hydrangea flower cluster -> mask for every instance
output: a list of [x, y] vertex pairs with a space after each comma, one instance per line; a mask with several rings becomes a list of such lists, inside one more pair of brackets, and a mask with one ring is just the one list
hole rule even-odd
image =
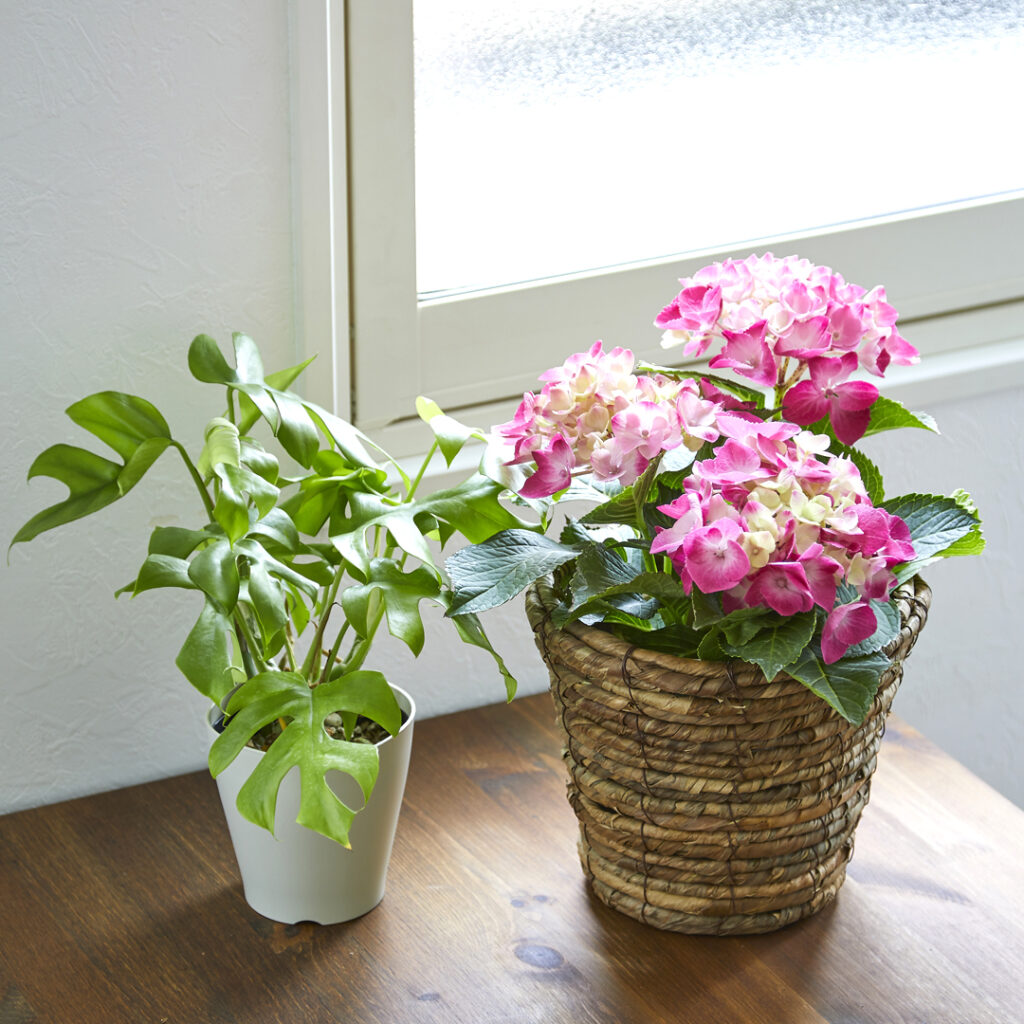
[[[721, 593], [724, 612], [763, 605], [786, 617], [819, 606], [829, 614], [820, 639], [825, 663], [838, 661], [852, 645], [873, 635], [878, 625], [869, 600], [887, 600], [896, 580], [891, 567], [915, 556], [909, 530], [902, 519], [872, 505], [854, 463], [827, 453], [829, 439], [785, 422], [767, 422], [739, 413], [722, 413], [717, 423], [725, 439], [712, 458], [696, 462], [679, 498], [658, 508], [676, 521], [671, 528], [659, 528], [649, 550], [669, 556], [687, 594], [696, 586], [702, 593]], [[837, 586], [842, 579], [856, 588], [860, 599], [836, 606]]]
[[619, 347], [605, 353], [599, 340], [585, 353], [575, 353], [564, 364], [541, 375], [545, 387], [538, 393], [526, 392], [512, 420], [494, 430], [514, 445], [513, 464], [535, 461], [537, 468], [519, 493], [530, 498], [549, 496], [569, 486], [574, 471], [591, 471], [597, 479], [631, 484], [658, 454], [683, 445], [695, 451], [706, 441], [718, 441], [717, 414], [736, 402], [705, 381], [671, 379], [662, 375], [634, 375], [634, 353]]
[[709, 364], [714, 369], [728, 368], [758, 385], [774, 389], [788, 420], [806, 426], [828, 414], [837, 438], [849, 446], [863, 436], [879, 389], [867, 382], [848, 379], [859, 368], [881, 378], [890, 364], [909, 365], [918, 362], [918, 351], [901, 336], [896, 326], [897, 311], [887, 303], [884, 287], [867, 291], [828, 268], [797, 257], [778, 259], [769, 254], [711, 264], [681, 282], [682, 290], [656, 318], [655, 325], [666, 330], [661, 344], [666, 347], [682, 344], [687, 355], [702, 356], [717, 338], [725, 343]]

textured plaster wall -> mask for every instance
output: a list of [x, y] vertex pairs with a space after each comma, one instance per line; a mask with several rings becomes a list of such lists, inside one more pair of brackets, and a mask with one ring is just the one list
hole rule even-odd
[[[0, 537], [6, 542], [31, 514], [65, 494], [52, 480], [23, 480], [32, 458], [50, 443], [92, 443], [60, 413], [76, 397], [106, 388], [135, 391], [157, 402], [180, 440], [195, 445], [204, 419], [221, 411], [217, 389], [191, 382], [184, 361], [186, 342], [201, 329], [226, 340], [234, 328], [256, 336], [270, 366], [294, 362], [287, 4], [285, 0], [179, 0], [170, 6], [110, 0], [42, 0], [34, 5], [0, 5], [0, 429]], [[173, 658], [199, 608], [192, 593], [156, 592], [115, 602], [113, 591], [135, 576], [151, 526], [193, 523], [196, 505], [183, 470], [168, 453], [132, 494], [97, 517], [16, 547], [0, 573], [0, 813], [198, 768], [205, 760], [204, 702], [178, 674]], [[985, 558], [938, 566], [928, 574], [937, 590], [933, 618], [913, 656], [896, 710], [1023, 806], [1024, 717], [1013, 671], [1021, 586], [1010, 559], [1024, 523], [1023, 392], [1004, 391], [986, 398], [932, 408], [946, 432], [942, 438], [907, 432], [877, 452], [878, 461], [901, 489], [971, 488], [985, 514], [991, 552]], [[488, 656], [458, 642], [435, 616], [418, 663], [398, 643], [385, 644], [375, 665], [411, 691], [425, 716], [500, 700], [504, 690]], [[519, 604], [487, 614], [489, 632], [528, 694], [547, 684]]]
[[937, 419], [942, 435], [906, 430], [865, 440], [864, 446], [883, 471], [890, 493], [949, 493], [962, 486], [973, 495], [982, 515], [988, 550], [979, 558], [950, 559], [933, 565], [922, 573], [934, 590], [930, 618], [907, 664], [904, 680], [893, 710], [1019, 805], [1024, 807], [1024, 699], [1020, 684], [1021, 607], [1024, 590], [1019, 567], [1024, 522], [1024, 390], [1017, 387], [966, 400], [944, 402], [928, 407]]
[[[223, 408], [219, 390], [192, 382], [184, 362], [187, 343], [201, 329], [227, 341], [233, 329], [245, 330], [262, 342], [268, 363], [288, 366], [293, 357], [287, 6], [285, 0], [177, 0], [173, 5], [109, 0], [41, 0], [0, 5], [0, 196], [0, 534], [4, 548], [22, 522], [66, 493], [54, 480], [24, 480], [32, 458], [50, 443], [94, 444], [62, 414], [71, 400], [107, 388], [137, 392], [158, 404], [183, 443], [201, 441], [202, 422]], [[0, 812], [184, 771], [201, 764], [205, 740], [199, 718], [203, 702], [180, 678], [172, 660], [197, 610], [191, 595], [161, 592], [115, 601], [113, 591], [135, 576], [152, 525], [185, 522], [197, 506], [180, 463], [168, 452], [135, 492], [97, 517], [16, 547], [0, 571]]]

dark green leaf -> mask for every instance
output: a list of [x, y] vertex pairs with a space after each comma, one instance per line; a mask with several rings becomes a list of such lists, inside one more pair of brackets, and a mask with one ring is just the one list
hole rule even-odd
[[482, 543], [466, 547], [454, 553], [446, 563], [453, 585], [454, 597], [448, 615], [475, 613], [504, 603], [535, 581], [576, 556], [579, 549], [558, 543], [528, 530], [510, 529], [497, 534]]
[[891, 663], [883, 654], [877, 654], [843, 659], [827, 667], [814, 645], [809, 645], [795, 662], [785, 667], [785, 671], [823, 699], [845, 719], [856, 725], [861, 724], [866, 716], [878, 687], [881, 675]]
[[776, 617], [773, 623], [742, 643], [736, 644], [723, 637], [721, 643], [722, 649], [728, 654], [759, 666], [770, 683], [782, 668], [796, 661], [801, 653], [811, 641], [815, 625], [815, 612], [805, 612], [782, 618]]
[[[915, 551], [915, 559], [894, 570], [900, 583], [916, 574], [920, 569], [936, 560], [958, 552], [949, 550], [958, 542], [974, 533], [980, 540], [980, 526], [976, 511], [966, 506], [962, 497], [955, 496], [949, 497], [919, 494], [910, 494], [887, 500], [882, 507], [892, 514], [900, 516], [906, 523], [910, 531]], [[977, 547], [977, 540], [965, 540], [964, 544], [970, 548]], [[972, 549], [964, 553], [976, 553]]]

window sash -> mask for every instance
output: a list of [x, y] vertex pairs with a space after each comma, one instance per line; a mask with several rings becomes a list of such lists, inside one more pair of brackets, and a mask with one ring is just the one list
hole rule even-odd
[[[957, 204], [640, 264], [443, 298], [416, 300], [412, 0], [347, 0], [348, 101], [352, 411], [360, 427], [402, 438], [417, 394], [427, 394], [446, 409], [485, 414], [534, 385], [537, 373], [596, 340], [632, 348], [641, 358], [660, 363], [680, 350], [663, 354], [652, 318], [674, 296], [679, 279], [714, 259], [770, 250], [781, 256], [794, 253], [837, 268], [847, 279], [867, 287], [884, 283], [907, 336], [925, 355], [1006, 340], [1008, 322], [1021, 323], [1015, 301], [1024, 298], [1024, 248], [1016, 243], [1024, 234], [1024, 192]], [[934, 325], [930, 318], [991, 308], [997, 312], [970, 321], [981, 330], [958, 339]], [[337, 109], [333, 117], [333, 135], [344, 137]]]

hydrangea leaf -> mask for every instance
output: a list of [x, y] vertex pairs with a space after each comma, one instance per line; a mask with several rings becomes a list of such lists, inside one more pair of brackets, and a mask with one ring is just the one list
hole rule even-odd
[[565, 545], [525, 529], [509, 529], [496, 534], [485, 541], [456, 551], [447, 561], [446, 566], [452, 582], [453, 597], [448, 615], [476, 613], [504, 603], [559, 566], [573, 559], [579, 552], [579, 547]]
[[741, 643], [731, 643], [724, 632], [720, 633], [720, 643], [723, 650], [729, 655], [757, 665], [770, 683], [784, 667], [796, 661], [811, 640], [815, 625], [815, 613], [810, 611], [776, 619], [771, 626], [762, 629]]
[[845, 719], [857, 726], [863, 722], [874, 698], [882, 674], [890, 664], [889, 659], [880, 653], [857, 657], [846, 657], [826, 667], [815, 645], [809, 645], [794, 662], [784, 667], [786, 673], [798, 680], [824, 700]]

